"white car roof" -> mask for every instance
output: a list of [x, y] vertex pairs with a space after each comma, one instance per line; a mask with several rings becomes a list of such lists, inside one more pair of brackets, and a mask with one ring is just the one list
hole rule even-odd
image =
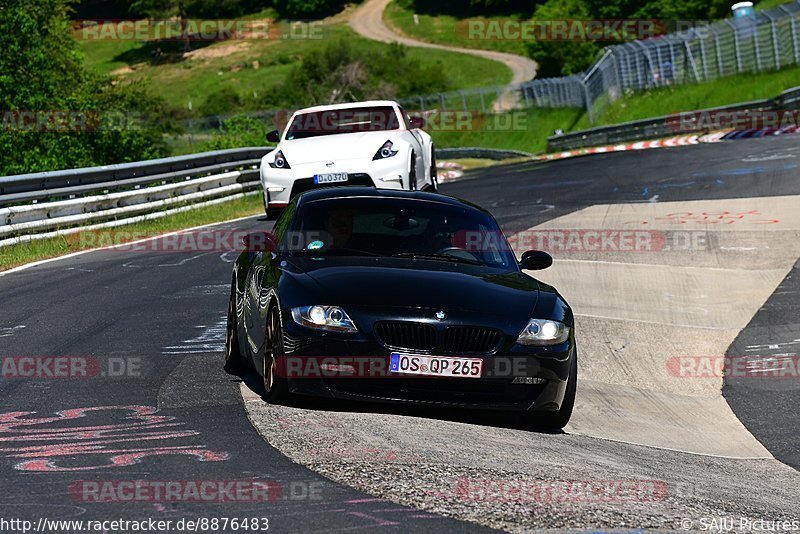
[[296, 111], [296, 114], [313, 112], [359, 108], [374, 107], [399, 107], [398, 103], [394, 101], [384, 100], [375, 100], [373, 101], [369, 101], [346, 103], [331, 105], [318, 106], [301, 109]]

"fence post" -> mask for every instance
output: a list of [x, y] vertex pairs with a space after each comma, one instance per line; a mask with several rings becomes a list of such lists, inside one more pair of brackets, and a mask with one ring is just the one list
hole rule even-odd
[[703, 77], [704, 81], [708, 81], [708, 68], [706, 52], [705, 47], [705, 39], [698, 35], [700, 46], [701, 58], [703, 69]]
[[420, 105], [420, 110], [423, 112], [425, 112], [424, 100], [420, 95], [419, 99]]
[[754, 24], [753, 38], [755, 59], [756, 61], [756, 71], [762, 71], [759, 39], [759, 33], [760, 25]]
[[793, 45], [794, 57], [795, 63], [800, 63], [800, 50], [798, 50], [798, 39], [796, 26], [796, 22], [795, 18], [791, 12], [786, 9], [782, 4], [778, 7], [783, 10], [788, 16], [791, 24], [792, 43]]
[[772, 36], [774, 54], [776, 69], [780, 69], [781, 65], [780, 56], [780, 45], [777, 33], [777, 23], [767, 11], [763, 11], [763, 14], [770, 19], [770, 24]]
[[723, 21], [730, 26], [733, 32], [734, 45], [737, 65], [737, 73], [742, 73], [742, 60], [740, 50], [739, 40], [738, 36], [738, 32], [736, 28], [729, 20]]
[[719, 35], [716, 30], [713, 26], [709, 26], [709, 27], [714, 35], [715, 41], [715, 46], [717, 61], [718, 77], [724, 76], [724, 68], [721, 53], [721, 48]]
[[468, 111], [467, 107], [467, 103], [465, 95], [463, 90], [460, 92], [462, 100], [463, 109], [465, 112]]
[[445, 95], [442, 93], [439, 94], [441, 103], [441, 109], [442, 111], [446, 111], [446, 108]]
[[588, 120], [590, 124], [594, 124], [594, 119], [592, 109], [592, 104], [588, 88], [584, 80], [580, 80], [579, 82], [583, 90], [584, 96], [585, 106]]

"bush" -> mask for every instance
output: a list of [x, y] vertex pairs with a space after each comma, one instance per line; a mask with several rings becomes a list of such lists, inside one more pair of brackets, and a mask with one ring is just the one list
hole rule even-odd
[[226, 120], [222, 124], [219, 133], [214, 134], [213, 139], [203, 146], [202, 151], [221, 150], [234, 148], [263, 146], [266, 142], [266, 136], [268, 131], [272, 129], [271, 124], [265, 120], [244, 116], [237, 116]]
[[274, 7], [283, 18], [296, 19], [311, 19], [322, 18], [333, 15], [341, 11], [348, 2], [347, 0], [274, 0]]
[[449, 90], [444, 65], [437, 64], [424, 67], [408, 57], [406, 47], [395, 43], [387, 49], [368, 49], [355, 51], [348, 41], [343, 39], [327, 45], [324, 49], [314, 51], [306, 56], [300, 64], [291, 70], [283, 86], [278, 90], [287, 104], [325, 104], [348, 101], [371, 99], [394, 98]]
[[208, 95], [205, 101], [201, 106], [200, 110], [202, 115], [207, 116], [215, 116], [240, 111], [243, 104], [243, 100], [236, 90], [232, 87], [224, 87]]

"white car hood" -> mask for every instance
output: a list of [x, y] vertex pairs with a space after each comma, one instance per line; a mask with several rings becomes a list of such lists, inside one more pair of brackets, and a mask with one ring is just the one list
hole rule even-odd
[[369, 132], [345, 134], [338, 134], [286, 141], [281, 142], [279, 148], [283, 153], [290, 165], [297, 165], [324, 162], [335, 162], [352, 159], [366, 159], [371, 160], [386, 141], [391, 140], [395, 145], [395, 151], [399, 148], [398, 144], [402, 142], [402, 135], [410, 133], [396, 130], [392, 131]]

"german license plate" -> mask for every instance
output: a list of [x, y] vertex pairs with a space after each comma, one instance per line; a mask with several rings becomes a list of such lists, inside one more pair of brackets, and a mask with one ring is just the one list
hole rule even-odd
[[320, 184], [339, 183], [348, 181], [348, 173], [330, 173], [328, 174], [319, 174], [314, 176], [314, 184]]
[[483, 360], [472, 358], [442, 357], [437, 356], [391, 353], [389, 373], [460, 378], [481, 378]]

